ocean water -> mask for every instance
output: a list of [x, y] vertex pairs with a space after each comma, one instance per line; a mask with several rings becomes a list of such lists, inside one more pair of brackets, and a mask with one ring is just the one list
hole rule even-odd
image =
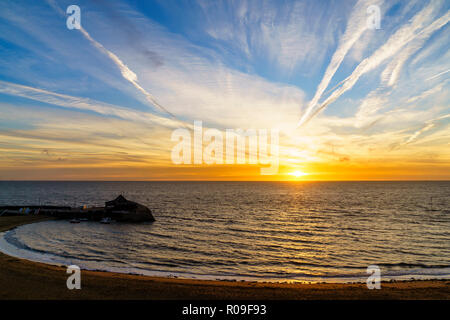
[[0, 241], [0, 251], [33, 260], [64, 265], [76, 264], [85, 269], [206, 279], [231, 279], [235, 280], [336, 282], [365, 281], [369, 264], [380, 266], [382, 279], [439, 278], [450, 278], [450, 182], [120, 182], [0, 182], [0, 205], [44, 204], [61, 205], [101, 205], [121, 193], [131, 200], [143, 203], [151, 209], [156, 219], [155, 223], [105, 225], [94, 222], [71, 224], [67, 221], [49, 221], [22, 226], [2, 234]]

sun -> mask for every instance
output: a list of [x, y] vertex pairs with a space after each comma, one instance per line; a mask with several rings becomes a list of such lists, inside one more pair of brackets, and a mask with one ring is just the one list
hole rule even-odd
[[298, 170], [291, 172], [288, 174], [297, 178], [307, 175], [309, 174]]

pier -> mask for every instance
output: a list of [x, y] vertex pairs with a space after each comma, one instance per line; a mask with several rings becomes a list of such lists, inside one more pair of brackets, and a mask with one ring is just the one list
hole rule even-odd
[[124, 196], [120, 195], [116, 199], [105, 202], [105, 207], [91, 207], [83, 206], [77, 207], [44, 205], [18, 206], [0, 206], [0, 216], [29, 215], [41, 215], [50, 216], [59, 219], [79, 219], [95, 221], [99, 221], [105, 218], [109, 218], [115, 221], [122, 222], [128, 221], [131, 222], [136, 222], [155, 221], [155, 220], [150, 209], [139, 203], [127, 200]]

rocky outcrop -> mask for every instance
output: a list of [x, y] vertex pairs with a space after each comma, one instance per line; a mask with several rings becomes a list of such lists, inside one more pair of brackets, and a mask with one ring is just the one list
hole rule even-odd
[[127, 200], [126, 198], [121, 195], [115, 199], [105, 203], [105, 215], [116, 221], [123, 222], [121, 221], [136, 222], [144, 222], [148, 221], [151, 222], [155, 220], [150, 209], [143, 205], [132, 201]]

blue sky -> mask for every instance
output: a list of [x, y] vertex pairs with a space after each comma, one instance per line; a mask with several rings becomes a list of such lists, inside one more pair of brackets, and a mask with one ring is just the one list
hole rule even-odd
[[[295, 169], [314, 163], [339, 162], [345, 158], [357, 166], [367, 162], [426, 163], [427, 168], [435, 165], [449, 177], [449, 100], [448, 79], [450, 74], [449, 31], [450, 2], [446, 1], [109, 1], [49, 1], [1, 1], [0, 8], [0, 146], [4, 156], [0, 159], [0, 172], [7, 178], [28, 175], [30, 166], [38, 167], [36, 178], [48, 174], [56, 178], [73, 178], [85, 168], [87, 176], [98, 166], [115, 168], [124, 165], [138, 168], [164, 166], [170, 156], [170, 133], [174, 128], [200, 120], [214, 128], [280, 128], [283, 132], [282, 143], [285, 160]], [[66, 7], [76, 3], [81, 9], [81, 30], [69, 30], [66, 26]], [[380, 7], [381, 29], [366, 29], [370, 4]], [[58, 170], [58, 160], [73, 171]], [[106, 178], [114, 178], [120, 174], [105, 173]], [[126, 177], [137, 178], [138, 173]]]

